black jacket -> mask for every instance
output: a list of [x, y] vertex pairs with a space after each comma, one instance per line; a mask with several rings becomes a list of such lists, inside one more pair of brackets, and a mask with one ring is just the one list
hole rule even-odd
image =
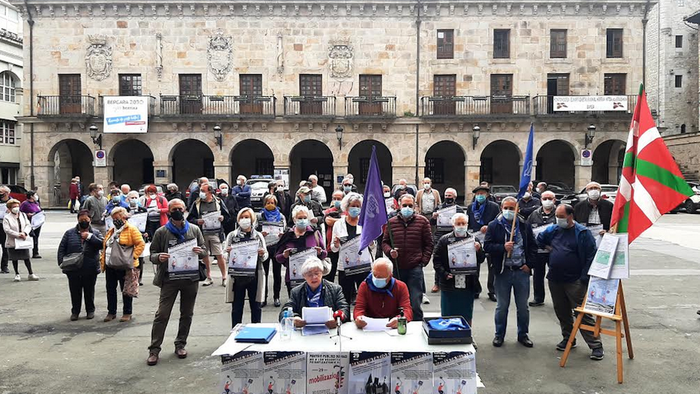
[[[77, 275], [100, 274], [100, 268], [99, 255], [102, 249], [103, 243], [103, 238], [100, 232], [89, 227], [87, 231], [93, 235], [86, 241], [83, 264], [80, 270], [72, 272], [66, 273], [68, 276]], [[78, 225], [66, 231], [61, 240], [57, 252], [57, 261], [59, 266], [63, 262], [63, 258], [68, 255], [74, 253], [80, 253], [83, 249], [83, 241], [80, 234]]]
[[541, 203], [539, 199], [533, 196], [528, 200], [521, 198], [518, 203], [519, 203], [519, 211], [522, 216], [527, 219], [531, 213], [541, 206]]
[[[502, 273], [506, 256], [505, 245], [507, 234], [506, 230], [498, 220], [493, 220], [488, 226], [487, 232], [485, 236], [484, 245], [484, 251], [490, 255], [492, 259], [491, 262], [496, 273]], [[526, 225], [522, 218], [518, 216], [519, 224], [519, 230], [523, 240], [524, 255], [525, 265], [532, 268], [536, 262], [537, 254], [537, 244], [533, 234], [532, 228]]]
[[[230, 220], [230, 216], [225, 204], [221, 201], [218, 197], [214, 196], [212, 201], [216, 201], [219, 207], [220, 212], [223, 217], [222, 225], [219, 234], [223, 242], [223, 234], [224, 228], [223, 224]], [[196, 221], [202, 217], [198, 211], [199, 208], [197, 203], [199, 199], [195, 200], [190, 208], [189, 213], [187, 217], [187, 221], [193, 224], [199, 226]], [[203, 234], [204, 232], [203, 228], [202, 230]]]
[[482, 217], [482, 225], [476, 221], [472, 207], [474, 205], [469, 204], [467, 208], [467, 214], [469, 221], [469, 229], [474, 232], [479, 231], [483, 225], [487, 225], [493, 220], [500, 214], [500, 208], [498, 204], [494, 202], [488, 200], [483, 203], [487, 204], [484, 210]]
[[225, 233], [227, 234], [234, 230], [236, 226], [237, 217], [239, 210], [239, 206], [237, 201], [235, 197], [229, 194], [224, 198], [220, 198], [220, 199], [226, 207], [229, 215], [229, 219], [224, 221], [223, 225]]
[[[291, 214], [292, 206], [294, 203], [294, 198], [290, 194], [290, 193], [286, 191], [276, 192], [273, 194], [277, 199], [277, 206], [282, 214], [284, 216], [288, 223], [291, 223]], [[264, 202], [264, 196], [263, 199]]]
[[[311, 211], [313, 216], [317, 219], [317, 223], [309, 223], [315, 230], [319, 230], [324, 218], [323, 210], [321, 204], [316, 201], [312, 200], [308, 203], [302, 203], [297, 197], [297, 201], [292, 205], [291, 210], [293, 211], [294, 207], [298, 205], [303, 205], [307, 207]], [[313, 218], [307, 218], [310, 220]]]
[[165, 195], [165, 199], [166, 197], [167, 201], [170, 201], [174, 199], [179, 199], [183, 201], [184, 203], [188, 203], [184, 200], [186, 200], [183, 195], [180, 191], [178, 191], [174, 193], [166, 193]]
[[[462, 289], [455, 289], [455, 278], [447, 279], [447, 277], [451, 272], [449, 267], [448, 246], [458, 240], [453, 231], [449, 232], [440, 238], [434, 250], [433, 260], [433, 264], [439, 284], [441, 290], [464, 290]], [[466, 290], [478, 290], [478, 272], [476, 275], [466, 275]], [[477, 253], [477, 267], [485, 260], [485, 254], [482, 247]], [[466, 239], [474, 239], [471, 235], [467, 235]]]
[[[344, 315], [342, 322], [346, 322], [350, 321], [350, 309], [348, 304], [344, 297], [341, 286], [323, 279], [321, 294], [323, 298], [323, 306], [328, 306], [334, 311], [342, 311]], [[291, 306], [295, 317], [297, 316], [302, 317], [302, 308], [306, 306], [307, 292], [306, 287], [306, 283], [302, 283], [291, 290], [290, 298], [283, 306], [279, 314], [279, 321], [282, 321], [284, 310]]]
[[[600, 221], [606, 231], [610, 229], [611, 216], [614, 204], [611, 202], [602, 198], [598, 200], [598, 212], [600, 217]], [[578, 203], [574, 208], [574, 220], [582, 225], [587, 226], [588, 224], [588, 220], [592, 207], [592, 206], [587, 198], [586, 200]]]

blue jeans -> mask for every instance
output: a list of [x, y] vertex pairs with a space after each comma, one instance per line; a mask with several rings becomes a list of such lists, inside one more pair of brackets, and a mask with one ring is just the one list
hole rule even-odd
[[423, 266], [419, 266], [411, 269], [399, 269], [399, 279], [405, 283], [408, 287], [409, 295], [413, 316], [413, 321], [422, 321], [423, 317], [423, 312], [421, 307], [425, 284], [424, 281]]
[[497, 300], [497, 304], [495, 314], [495, 337], [504, 338], [506, 332], [508, 312], [511, 298], [511, 288], [515, 297], [515, 302], [517, 310], [517, 324], [518, 338], [522, 338], [528, 334], [529, 318], [528, 299], [530, 294], [530, 275], [520, 270], [513, 271], [506, 267], [502, 273], [496, 274], [494, 284]]

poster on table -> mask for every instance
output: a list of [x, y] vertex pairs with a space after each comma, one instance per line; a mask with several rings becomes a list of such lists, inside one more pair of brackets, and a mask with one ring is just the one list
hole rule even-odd
[[192, 279], [199, 278], [199, 257], [191, 250], [197, 246], [197, 239], [192, 239], [175, 245], [168, 248], [168, 253], [169, 257], [168, 262], [168, 271], [169, 279], [173, 280], [180, 279]]
[[148, 129], [149, 96], [105, 96], [103, 99], [103, 108], [104, 114], [103, 133], [146, 133]]
[[211, 231], [214, 230], [219, 230], [221, 227], [221, 222], [219, 219], [221, 216], [220, 212], [216, 211], [210, 212], [205, 214], [201, 217], [204, 222], [202, 225], [202, 229]]
[[142, 213], [136, 213], [131, 215], [128, 220], [129, 223], [134, 226], [143, 234], [146, 230], [145, 231], [148, 215], [147, 211]]
[[353, 352], [350, 352], [350, 372], [349, 376], [350, 382], [349, 393], [356, 394], [389, 394], [391, 381], [391, 361], [389, 352]]
[[441, 394], [455, 393], [468, 394], [475, 394], [477, 385], [475, 355], [471, 352], [455, 352], [433, 352], [433, 392]]
[[591, 277], [588, 286], [584, 311], [591, 312], [610, 317], [614, 315], [620, 279], [604, 279], [595, 277]]
[[467, 238], [448, 245], [447, 249], [448, 253], [448, 261], [451, 273], [456, 274], [477, 274], [477, 262], [474, 238]]
[[589, 269], [588, 275], [606, 279], [609, 277], [613, 262], [614, 257], [619, 239], [612, 234], [606, 233], [603, 237]]
[[32, 229], [36, 229], [42, 226], [45, 222], [46, 218], [45, 213], [44, 211], [41, 211], [34, 214], [31, 219], [31, 223]]
[[452, 223], [451, 221], [453, 216], [457, 213], [456, 206], [452, 206], [446, 207], [437, 211], [438, 216], [436, 221], [437, 227], [447, 227], [452, 228]]
[[257, 394], [268, 393], [263, 391], [263, 376], [260, 372], [264, 371], [263, 353], [255, 351], [241, 351], [232, 356], [221, 356], [222, 363], [219, 382], [218, 393], [225, 393], [238, 394], [240, 393]]
[[308, 352], [306, 368], [307, 374], [306, 379], [306, 394], [348, 394], [348, 380], [346, 376], [349, 369], [349, 354], [345, 352]]
[[315, 248], [310, 248], [290, 254], [289, 260], [289, 264], [288, 268], [291, 286], [295, 286], [305, 282], [305, 280], [302, 275], [301, 270], [303, 264], [308, 258], [317, 256], [317, 252]]
[[432, 389], [433, 365], [433, 356], [431, 352], [391, 352], [391, 383], [392, 393], [404, 393], [411, 394], [430, 393]]
[[264, 393], [275, 394], [301, 394], [305, 393], [306, 366], [306, 353], [297, 351], [265, 351], [263, 355], [265, 370], [263, 378]]
[[342, 244], [339, 250], [339, 260], [342, 264], [344, 268], [346, 276], [359, 274], [368, 272], [371, 270], [372, 258], [369, 248], [364, 248], [360, 254], [359, 251], [361, 236], [356, 236]]
[[241, 276], [254, 277], [256, 273], [258, 258], [258, 252], [259, 244], [258, 240], [253, 240], [234, 243], [231, 246], [232, 250], [229, 252], [228, 271], [229, 275], [234, 276]]
[[281, 235], [284, 233], [284, 224], [281, 222], [269, 222], [265, 221], [260, 223], [261, 225], [261, 232], [266, 233], [265, 237], [265, 241], [268, 246], [277, 244]]
[[629, 278], [629, 247], [628, 234], [625, 233], [612, 234], [619, 239], [615, 253], [609, 279], [625, 279]]

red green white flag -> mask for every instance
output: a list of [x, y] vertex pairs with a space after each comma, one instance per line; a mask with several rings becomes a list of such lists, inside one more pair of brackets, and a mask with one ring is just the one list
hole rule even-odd
[[693, 194], [657, 129], [648, 106], [643, 84], [641, 87], [631, 124], [623, 163], [622, 174], [610, 224], [618, 232], [628, 232], [630, 243], [653, 224], [657, 219], [677, 206]]

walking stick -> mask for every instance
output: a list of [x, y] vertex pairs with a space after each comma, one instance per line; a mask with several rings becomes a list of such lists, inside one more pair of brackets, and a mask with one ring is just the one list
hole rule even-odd
[[[516, 202], [515, 213], [513, 220], [510, 236], [510, 238], [509, 242], [513, 242], [515, 229], [517, 220], [518, 220], [519, 206], [519, 202]], [[507, 257], [510, 258], [512, 254], [512, 251], [511, 251], [507, 253]]]

